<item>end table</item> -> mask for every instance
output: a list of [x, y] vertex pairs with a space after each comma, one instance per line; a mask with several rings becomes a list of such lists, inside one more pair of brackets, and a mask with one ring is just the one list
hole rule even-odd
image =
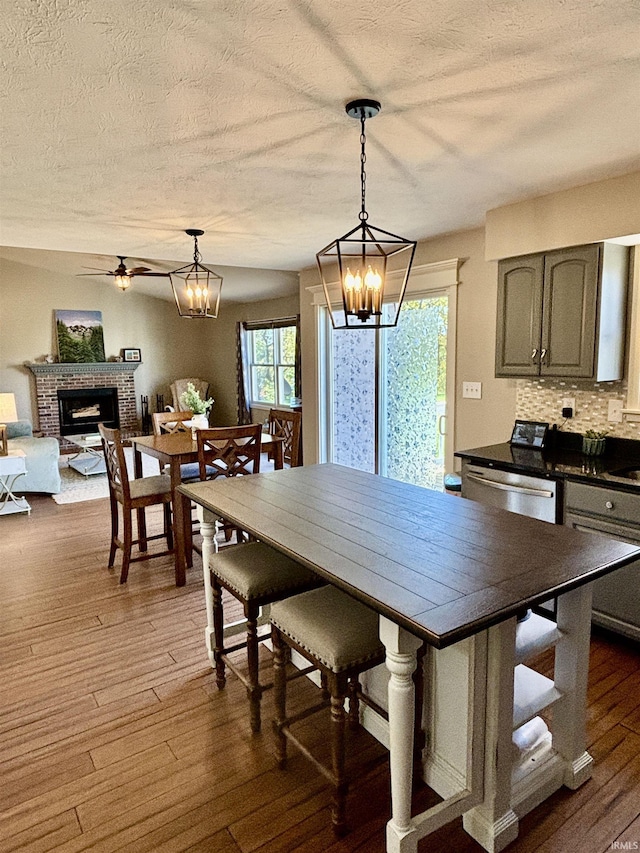
[[30, 514], [31, 508], [25, 497], [15, 496], [13, 491], [16, 481], [26, 473], [25, 453], [20, 449], [9, 451], [8, 456], [0, 456], [0, 515], [5, 515], [22, 512]]

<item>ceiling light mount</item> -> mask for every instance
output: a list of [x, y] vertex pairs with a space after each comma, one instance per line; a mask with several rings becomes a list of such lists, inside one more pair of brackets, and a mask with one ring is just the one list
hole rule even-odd
[[169, 273], [170, 280], [176, 303], [180, 316], [190, 318], [217, 318], [219, 309], [220, 296], [223, 279], [220, 275], [202, 264], [197, 239], [205, 233], [202, 229], [186, 229], [185, 233], [194, 239], [194, 251], [193, 262]]
[[346, 103], [345, 110], [350, 117], [359, 120], [372, 118], [378, 115], [381, 110], [381, 103], [375, 100], [367, 99], [357, 99]]
[[335, 240], [318, 253], [316, 257], [333, 329], [394, 327], [397, 323], [417, 243], [368, 224], [366, 205], [366, 144], [365, 121], [374, 117], [382, 110], [380, 102], [369, 99], [357, 99], [346, 104], [345, 109], [349, 117], [360, 120], [360, 170], [361, 206], [358, 225], [348, 233]]

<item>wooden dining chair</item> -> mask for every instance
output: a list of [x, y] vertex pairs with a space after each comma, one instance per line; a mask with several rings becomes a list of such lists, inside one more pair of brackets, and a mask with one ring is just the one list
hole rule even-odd
[[[111, 539], [108, 565], [110, 569], [114, 566], [116, 550], [121, 549], [123, 554], [120, 583], [127, 582], [130, 563], [168, 555], [174, 553], [171, 508], [171, 480], [166, 474], [129, 479], [120, 430], [108, 428], [99, 423], [98, 428], [100, 433], [107, 467], [111, 516]], [[164, 511], [164, 533], [148, 536], [146, 530], [145, 507], [162, 504]], [[149, 541], [162, 538], [166, 539], [167, 549], [159, 552], [147, 553], [147, 546]], [[119, 516], [118, 505], [122, 508], [123, 529], [124, 539], [119, 539]], [[137, 510], [137, 539], [133, 539], [133, 511]], [[132, 547], [137, 544], [141, 554], [132, 558]]]
[[260, 469], [261, 443], [262, 424], [252, 424], [241, 426], [212, 428], [197, 431], [198, 460], [201, 480], [215, 479], [219, 477], [232, 477], [249, 474], [258, 473]]
[[[180, 432], [191, 432], [191, 426], [190, 422], [193, 416], [193, 412], [189, 410], [183, 411], [156, 412], [152, 414], [153, 435], [159, 436], [166, 434], [174, 434]], [[182, 482], [195, 482], [200, 479], [198, 462], [181, 464], [181, 478]], [[160, 468], [161, 472], [169, 473], [160, 461]]]
[[152, 413], [153, 434], [158, 436], [167, 433], [175, 433], [181, 431], [189, 431], [191, 428], [189, 423], [185, 424], [191, 420], [193, 416], [193, 412], [188, 410], [187, 411], [161, 412]]
[[285, 463], [292, 467], [298, 467], [302, 465], [301, 431], [302, 419], [302, 413], [288, 410], [271, 409], [269, 413], [268, 430], [271, 435], [283, 438], [283, 458]]
[[[315, 586], [321, 581], [310, 571], [260, 542], [243, 542], [243, 534], [232, 525], [222, 522], [218, 529], [223, 529], [228, 542], [234, 530], [240, 544], [225, 547], [211, 555], [205, 579], [211, 586], [216, 682], [219, 689], [223, 689], [226, 682], [225, 667], [229, 668], [246, 685], [250, 708], [251, 731], [260, 731], [260, 702], [263, 691], [271, 684], [260, 684], [258, 644], [269, 636], [258, 637], [258, 620], [261, 608], [274, 601]], [[262, 425], [254, 425], [198, 430], [197, 437], [201, 479], [243, 476], [259, 473], [260, 463]], [[231, 638], [226, 643], [224, 634], [223, 589], [243, 604], [246, 623], [246, 637], [236, 644]], [[244, 674], [231, 654], [243, 648], [247, 650], [248, 676]]]
[[[262, 426], [258, 424], [214, 428], [207, 430], [197, 430], [199, 480], [206, 480], [257, 473], [260, 469]], [[218, 530], [223, 531], [226, 541], [230, 542], [235, 531], [237, 541], [242, 541], [243, 533], [234, 526], [222, 521], [218, 526]]]

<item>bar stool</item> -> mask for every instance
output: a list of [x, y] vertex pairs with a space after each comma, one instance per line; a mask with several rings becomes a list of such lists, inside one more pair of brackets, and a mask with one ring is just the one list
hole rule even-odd
[[[269, 632], [262, 636], [258, 636], [258, 619], [261, 607], [320, 585], [324, 581], [311, 571], [261, 542], [250, 542], [228, 546], [210, 556], [209, 565], [213, 599], [214, 654], [217, 687], [222, 690], [226, 683], [225, 665], [246, 685], [250, 708], [251, 731], [259, 732], [261, 724], [260, 705], [263, 692], [274, 684], [259, 684], [259, 643], [269, 638]], [[246, 640], [232, 645], [225, 645], [222, 593], [223, 588], [243, 604], [246, 621]], [[241, 671], [235, 663], [228, 658], [230, 654], [242, 648], [247, 648], [248, 675]]]
[[[385, 650], [378, 636], [378, 616], [374, 611], [332, 586], [325, 586], [273, 604], [270, 614], [274, 652], [274, 685], [276, 756], [279, 767], [283, 769], [286, 765], [287, 740], [297, 747], [333, 785], [332, 822], [336, 835], [341, 836], [347, 832], [345, 813], [349, 780], [345, 771], [345, 696], [349, 697], [348, 721], [351, 728], [359, 725], [359, 699], [388, 719], [387, 713], [360, 692], [359, 675], [381, 663], [385, 660]], [[289, 717], [286, 713], [286, 666], [289, 649], [295, 649], [320, 672], [329, 694], [329, 699]], [[293, 724], [328, 706], [330, 704], [331, 722], [330, 726], [331, 768], [320, 762], [290, 729]], [[369, 764], [368, 770], [388, 758], [385, 754]]]

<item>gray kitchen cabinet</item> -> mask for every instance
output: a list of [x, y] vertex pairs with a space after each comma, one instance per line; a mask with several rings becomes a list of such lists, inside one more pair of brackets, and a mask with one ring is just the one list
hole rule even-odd
[[[568, 482], [565, 489], [565, 503], [564, 524], [580, 531], [594, 533], [640, 546], [640, 492], [629, 492], [582, 483]], [[593, 623], [618, 632], [640, 641], [640, 560], [636, 560], [629, 565], [595, 581], [593, 591]]]
[[598, 243], [503, 260], [498, 264], [498, 302], [495, 376], [499, 377], [520, 376], [550, 376], [584, 378], [605, 381], [621, 379], [623, 375], [625, 320], [629, 252], [628, 247], [610, 243]]

